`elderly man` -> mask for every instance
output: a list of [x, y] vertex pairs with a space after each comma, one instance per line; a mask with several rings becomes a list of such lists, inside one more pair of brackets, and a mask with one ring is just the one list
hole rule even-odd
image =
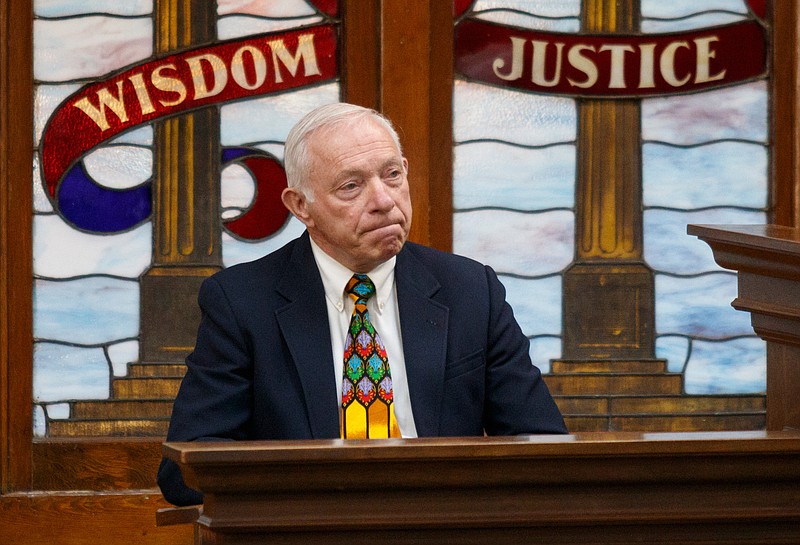
[[[472, 260], [407, 242], [412, 217], [407, 162], [391, 123], [375, 111], [340, 102], [319, 108], [305, 116], [289, 133], [284, 153], [289, 186], [282, 194], [283, 203], [307, 228], [301, 237], [257, 261], [227, 268], [205, 281], [199, 295], [202, 318], [194, 351], [187, 359], [187, 372], [174, 405], [168, 437], [169, 441], [454, 436], [566, 433], [564, 422], [529, 354], [529, 343], [514, 318], [502, 285], [493, 270]], [[203, 502], [201, 494], [185, 486], [176, 463], [164, 459], [157, 478], [166, 499], [181, 506]]]

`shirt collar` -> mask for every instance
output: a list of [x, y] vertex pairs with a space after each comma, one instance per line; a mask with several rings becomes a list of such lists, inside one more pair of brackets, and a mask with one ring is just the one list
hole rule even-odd
[[[327, 299], [341, 312], [345, 307], [345, 301], [351, 299], [344, 294], [344, 288], [354, 273], [326, 253], [310, 238], [312, 251], [320, 273]], [[376, 305], [378, 312], [382, 313], [387, 301], [392, 294], [394, 286], [394, 273], [396, 261], [396, 256], [394, 256], [367, 273], [376, 288]]]

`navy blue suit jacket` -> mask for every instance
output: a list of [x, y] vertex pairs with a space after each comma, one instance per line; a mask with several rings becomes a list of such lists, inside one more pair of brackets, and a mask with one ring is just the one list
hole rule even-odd
[[[256, 261], [227, 268], [204, 281], [198, 297], [202, 315], [195, 350], [187, 357], [187, 371], [174, 405], [167, 441], [338, 438], [340, 432], [335, 378], [331, 366], [333, 359], [323, 286], [307, 233], [278, 250]], [[404, 352], [413, 414], [418, 436], [469, 436], [549, 433], [566, 433], [564, 422], [540, 374], [529, 358], [529, 343], [514, 318], [503, 287], [491, 269], [472, 260], [407, 242], [397, 257], [395, 275]], [[157, 479], [167, 501], [181, 505], [200, 503], [203, 496], [185, 486], [176, 463], [164, 459]]]

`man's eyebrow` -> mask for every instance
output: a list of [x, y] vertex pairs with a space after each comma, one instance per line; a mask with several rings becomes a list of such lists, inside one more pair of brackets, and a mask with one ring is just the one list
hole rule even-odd
[[[334, 179], [337, 183], [353, 176], [360, 176], [366, 172], [366, 169], [356, 168], [350, 168], [340, 172]], [[395, 166], [402, 169], [402, 160], [394, 157], [392, 157], [383, 162], [379, 167], [379, 171], [383, 171], [387, 168]]]

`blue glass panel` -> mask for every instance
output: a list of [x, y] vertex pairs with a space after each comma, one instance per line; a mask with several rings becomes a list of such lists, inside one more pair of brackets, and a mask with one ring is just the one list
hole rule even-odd
[[560, 359], [562, 353], [561, 348], [561, 338], [558, 336], [543, 336], [531, 338], [529, 354], [533, 364], [539, 368], [544, 373], [549, 373], [551, 369], [551, 360]]
[[540, 210], [556, 208], [572, 208], [574, 203], [575, 165], [575, 146], [571, 144], [550, 146], [543, 148], [530, 148], [495, 142], [472, 142], [456, 146], [454, 156], [453, 202], [456, 209], [465, 209], [481, 207], [497, 207], [516, 210]]
[[711, 11], [723, 11], [743, 15], [747, 14], [748, 10], [744, 0], [703, 0], [699, 2], [696, 0], [640, 0], [640, 6], [642, 17], [650, 17], [670, 19], [680, 18], [699, 13]]
[[743, 16], [729, 13], [711, 13], [707, 14], [702, 14], [684, 19], [674, 20], [662, 20], [644, 19], [641, 24], [641, 30], [645, 33], [660, 33], [679, 32], [688, 30], [701, 29], [720, 25], [729, 24], [743, 20]]
[[643, 149], [643, 177], [644, 181], [643, 196], [644, 205], [687, 209], [714, 206], [731, 206], [764, 209], [767, 205], [768, 156], [766, 147], [760, 144], [737, 142], [721, 142], [690, 148], [685, 148], [656, 144], [644, 144]]
[[501, 276], [500, 279], [507, 291], [507, 300], [514, 310], [517, 319], [525, 335], [561, 335], [561, 317], [560, 306], [562, 286], [561, 277], [557, 275], [545, 278], [535, 279], [518, 278], [510, 276]]
[[138, 337], [139, 319], [139, 287], [138, 282], [107, 277], [89, 277], [72, 280], [68, 282], [43, 280], [36, 280], [34, 287], [34, 336], [38, 339], [67, 342], [84, 345], [94, 345]]
[[763, 362], [764, 358], [765, 344], [760, 338], [750, 337], [719, 342], [693, 341], [692, 346], [692, 353], [685, 372], [685, 389], [688, 394], [763, 393], [766, 389], [766, 368]]
[[660, 210], [644, 210], [644, 237], [646, 242], [644, 254], [648, 264], [657, 271], [683, 275], [688, 275], [721, 270], [713, 260], [713, 255], [708, 245], [695, 237], [686, 235], [687, 224], [766, 224], [766, 214], [762, 212], [722, 208], [691, 212]]
[[138, 362], [139, 356], [139, 341], [124, 341], [109, 345], [107, 349], [108, 358], [111, 364], [114, 376], [126, 376], [128, 371], [127, 364]]
[[102, 13], [121, 15], [127, 16], [144, 15], [151, 13], [153, 8], [153, 0], [127, 0], [123, 1], [117, 0], [33, 0], [33, 10], [35, 15], [41, 17], [63, 17], [83, 14]]
[[490, 265], [501, 273], [507, 273], [529, 277], [558, 273], [567, 267], [573, 259], [574, 229], [574, 216], [572, 211], [554, 211], [542, 213], [525, 213], [496, 210], [482, 210], [455, 214], [453, 225], [454, 238], [453, 249], [455, 253], [467, 256]]
[[99, 236], [78, 231], [66, 224], [60, 217], [53, 215], [36, 215], [34, 219], [34, 275], [51, 278], [69, 278], [92, 274], [105, 274], [128, 278], [134, 280], [149, 267], [152, 257], [152, 225], [148, 223], [128, 232], [112, 235]]
[[677, 145], [689, 145], [700, 144], [727, 139], [766, 143], [767, 139], [767, 115], [768, 91], [764, 81], [750, 83], [701, 93], [643, 100], [641, 108], [642, 126], [642, 136], [645, 141], [665, 142]]
[[479, 12], [487, 10], [507, 9], [544, 17], [556, 18], [563, 17], [579, 17], [581, 9], [581, 0], [477, 0], [474, 5], [474, 11]]
[[66, 173], [58, 189], [58, 203], [61, 214], [77, 228], [87, 231], [101, 233], [125, 231], [138, 225], [149, 219], [151, 211], [152, 201], [151, 185], [147, 184], [123, 191], [109, 189], [98, 185], [87, 173], [81, 161]]
[[304, 233], [305, 227], [299, 220], [292, 216], [282, 228], [273, 236], [262, 241], [252, 243], [236, 239], [225, 232], [222, 235], [223, 262], [226, 267], [258, 258], [277, 249]]
[[656, 358], [665, 359], [668, 361], [668, 371], [675, 373], [683, 372], [685, 366], [689, 358], [691, 341], [688, 337], [682, 336], [672, 336], [664, 335], [657, 338], [656, 343]]
[[45, 437], [47, 429], [46, 426], [46, 418], [44, 410], [40, 405], [34, 405], [33, 410], [33, 433], [34, 437]]
[[62, 401], [76, 399], [108, 399], [110, 389], [110, 370], [102, 348], [87, 348], [51, 343], [36, 343], [34, 353], [33, 382], [33, 393], [34, 401]]
[[737, 295], [737, 279], [734, 272], [718, 272], [690, 278], [674, 277], [661, 274], [656, 274], [656, 289], [658, 296], [656, 307], [656, 328], [658, 334], [683, 334], [694, 338], [711, 339], [722, 339], [737, 336], [753, 335], [749, 313], [732, 310], [730, 303]]
[[[456, 80], [454, 84], [454, 141], [461, 143], [466, 141], [490, 139], [523, 145], [537, 146], [575, 141], [577, 128], [577, 108], [574, 100], [568, 98], [529, 94]], [[475, 107], [478, 103], [482, 107]]]
[[340, 101], [338, 82], [301, 90], [291, 93], [228, 104], [221, 107], [221, 139], [224, 146], [247, 145], [256, 145], [270, 141], [283, 142], [290, 129], [301, 117], [314, 108], [321, 105]]

